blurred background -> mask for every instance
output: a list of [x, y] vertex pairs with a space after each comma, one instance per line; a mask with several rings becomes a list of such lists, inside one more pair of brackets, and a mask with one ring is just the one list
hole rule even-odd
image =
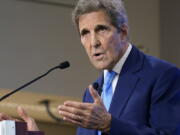
[[[71, 12], [77, 0], [1, 0], [0, 3], [0, 88], [14, 89], [27, 82], [39, 75], [45, 72], [50, 68], [67, 59], [71, 63], [71, 67], [63, 71], [57, 70], [52, 73], [45, 78], [24, 89], [26, 90], [39, 93], [43, 93], [70, 96], [81, 97], [85, 88], [98, 77], [98, 71], [95, 70], [90, 63], [80, 43], [78, 35], [71, 21]], [[124, 0], [129, 18], [131, 43], [142, 49], [147, 53], [168, 61], [180, 67], [180, 55], [179, 51], [180, 49], [179, 42], [180, 44], [179, 31], [180, 17], [179, 13], [180, 11], [179, 4], [180, 6], [180, 1], [176, 0], [168, 1], [170, 0]]]
[[[63, 122], [58, 122], [51, 118], [47, 113], [45, 106], [41, 105], [40, 102], [45, 99], [49, 99], [52, 103], [50, 108], [52, 112], [58, 116], [57, 111], [57, 106], [67, 100], [81, 100], [84, 89], [95, 80], [98, 76], [99, 71], [95, 70], [93, 66], [90, 63], [81, 44], [77, 33], [72, 23], [71, 17], [71, 13], [77, 0], [0, 0], [0, 89], [0, 97], [6, 93], [7, 93], [6, 89], [12, 90], [17, 88], [27, 82], [44, 73], [52, 67], [57, 65], [61, 62], [67, 60], [71, 63], [71, 67], [65, 70], [57, 70], [30, 86], [26, 88], [21, 92], [0, 103], [0, 111], [16, 117], [17, 115], [15, 108], [19, 105], [24, 107], [32, 117], [36, 119], [41, 130], [45, 131], [47, 135], [74, 135], [76, 127]], [[124, 0], [129, 19], [131, 43], [135, 45], [146, 53], [168, 61], [180, 68], [180, 37], [180, 7], [179, 9], [180, 1], [178, 0]]]

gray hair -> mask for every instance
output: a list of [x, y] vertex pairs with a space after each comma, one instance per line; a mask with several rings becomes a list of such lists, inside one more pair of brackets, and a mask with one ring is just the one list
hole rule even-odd
[[128, 21], [126, 11], [124, 7], [124, 2], [123, 4], [122, 0], [79, 0], [73, 12], [72, 13], [72, 18], [73, 22], [78, 29], [79, 25], [79, 19], [81, 15], [95, 11], [104, 10], [110, 18], [112, 25], [119, 29], [124, 23], [128, 25]]

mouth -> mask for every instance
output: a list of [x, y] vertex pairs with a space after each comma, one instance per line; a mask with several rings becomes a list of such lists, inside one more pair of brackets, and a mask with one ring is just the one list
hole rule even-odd
[[101, 60], [103, 58], [104, 54], [105, 53], [95, 53], [93, 56], [93, 58], [97, 60]]

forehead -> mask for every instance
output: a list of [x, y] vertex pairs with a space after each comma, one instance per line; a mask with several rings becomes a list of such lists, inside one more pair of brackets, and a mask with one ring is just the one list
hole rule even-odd
[[83, 29], [87, 29], [96, 27], [98, 25], [111, 25], [110, 17], [107, 15], [105, 11], [101, 10], [100, 11], [96, 11], [84, 14], [79, 17], [79, 30], [81, 31]]

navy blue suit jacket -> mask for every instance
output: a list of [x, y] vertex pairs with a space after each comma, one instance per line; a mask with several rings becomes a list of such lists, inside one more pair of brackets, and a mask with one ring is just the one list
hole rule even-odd
[[[146, 55], [133, 46], [133, 47], [125, 63], [119, 76], [119, 78], [112, 101], [110, 107], [109, 111], [112, 115], [112, 118], [110, 131], [110, 135], [171, 135], [175, 133], [176, 128], [180, 122], [180, 70], [174, 66], [164, 61], [155, 58], [151, 56]], [[97, 131], [83, 128], [79, 127], [77, 130], [77, 135], [97, 135]], [[83, 98], [83, 102], [94, 102], [88, 90], [86, 90]], [[97, 81], [101, 87], [103, 83], [103, 78], [102, 74]]]

